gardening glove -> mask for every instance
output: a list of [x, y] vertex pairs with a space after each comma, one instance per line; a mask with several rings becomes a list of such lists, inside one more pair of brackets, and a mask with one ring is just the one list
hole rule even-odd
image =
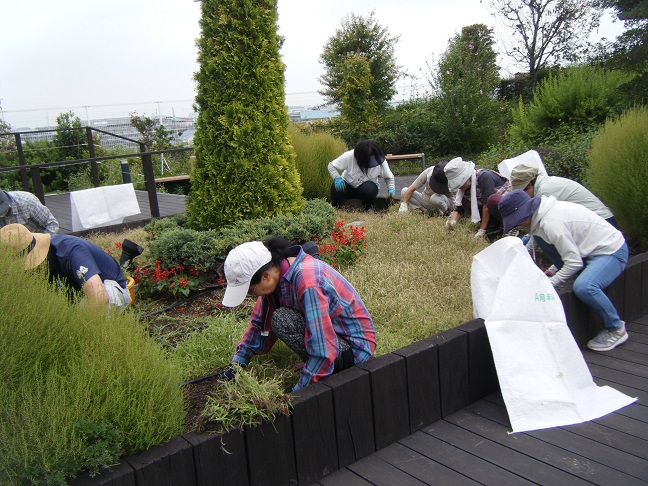
[[475, 239], [484, 239], [486, 234], [486, 230], [480, 228], [476, 233], [474, 236]]
[[456, 221], [451, 218], [449, 218], [446, 222], [445, 224], [447, 229], [452, 230], [454, 229], [456, 225]]
[[337, 192], [343, 192], [345, 188], [345, 182], [343, 178], [341, 177], [336, 177], [334, 180], [334, 185]]
[[387, 191], [388, 197], [391, 196], [392, 198], [395, 197], [395, 188], [389, 187]]
[[[218, 376], [218, 379], [222, 381], [236, 381], [236, 376], [237, 370], [235, 365], [230, 363], [222, 370]], [[247, 367], [241, 364], [237, 364], [242, 368], [246, 368]]]
[[399, 208], [398, 212], [401, 213], [407, 213], [408, 211], [408, 203], [404, 202], [401, 202]]

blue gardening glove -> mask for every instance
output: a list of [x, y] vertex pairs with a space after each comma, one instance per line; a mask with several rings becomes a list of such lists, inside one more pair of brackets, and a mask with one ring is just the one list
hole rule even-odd
[[334, 185], [337, 192], [343, 192], [345, 188], [345, 182], [343, 178], [341, 177], [336, 177], [334, 180]]
[[394, 197], [395, 195], [395, 188], [391, 188], [390, 186], [387, 191], [388, 196], [390, 196]]
[[[222, 370], [218, 376], [218, 379], [222, 381], [231, 381], [236, 380], [236, 375], [237, 371], [236, 366], [230, 363]], [[239, 365], [242, 369], [246, 368], [247, 366], [240, 364]]]

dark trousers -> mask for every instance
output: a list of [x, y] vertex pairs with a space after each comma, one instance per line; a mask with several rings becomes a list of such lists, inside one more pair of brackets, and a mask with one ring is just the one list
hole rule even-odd
[[351, 187], [346, 181], [344, 191], [336, 191], [334, 182], [331, 186], [330, 191], [330, 196], [331, 202], [334, 207], [340, 207], [342, 203], [345, 199], [361, 199], [365, 209], [370, 209], [379, 191], [377, 183], [366, 181], [356, 188]]
[[[276, 310], [273, 314], [271, 323], [273, 331], [277, 337], [281, 340], [291, 349], [305, 362], [309, 357], [304, 343], [306, 328], [304, 316], [299, 312], [291, 308], [281, 307]], [[334, 362], [334, 373], [353, 366], [354, 364], [354, 357], [349, 343], [337, 335], [339, 353]]]

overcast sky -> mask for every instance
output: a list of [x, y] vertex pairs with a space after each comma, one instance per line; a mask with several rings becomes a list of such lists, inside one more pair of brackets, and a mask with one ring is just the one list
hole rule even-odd
[[[200, 3], [189, 0], [59, 0], [16, 0], [3, 3], [0, 33], [0, 102], [4, 110], [15, 110], [193, 99], [195, 92], [193, 75], [197, 70], [195, 41], [199, 34]], [[313, 93], [321, 88], [318, 79], [323, 71], [318, 59], [328, 38], [334, 35], [348, 13], [366, 16], [374, 9], [378, 23], [388, 28], [390, 34], [402, 36], [395, 49], [397, 62], [411, 74], [420, 76], [422, 86], [427, 65], [444, 51], [450, 38], [468, 24], [483, 23], [494, 28], [498, 39], [506, 39], [507, 31], [497, 26], [488, 9], [488, 0], [284, 0], [279, 0], [279, 33], [286, 38], [281, 52], [286, 66], [286, 94]], [[622, 30], [622, 23], [605, 22], [598, 35], [614, 39]], [[500, 66], [509, 66], [510, 62], [500, 55]]]

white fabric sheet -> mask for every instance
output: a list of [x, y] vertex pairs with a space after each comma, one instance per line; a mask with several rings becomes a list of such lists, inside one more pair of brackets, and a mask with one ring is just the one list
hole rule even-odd
[[510, 180], [510, 175], [513, 168], [518, 165], [523, 164], [536, 167], [539, 169], [539, 174], [548, 175], [541, 158], [538, 152], [534, 150], [530, 150], [516, 157], [509, 159], [505, 159], [498, 164], [498, 172], [504, 177]]
[[579, 423], [600, 417], [635, 402], [636, 398], [629, 397], [608, 386], [599, 387], [594, 383], [580, 350], [567, 326], [561, 301], [548, 279], [532, 260], [519, 238], [507, 237], [497, 241], [474, 257], [471, 272], [472, 297], [475, 317], [484, 319], [493, 354], [499, 381], [513, 431], [519, 432]]
[[119, 185], [106, 186], [71, 192], [70, 197], [72, 216], [72, 231], [78, 231], [96, 227], [122, 223], [125, 217], [135, 215], [141, 212], [134, 189], [133, 184], [123, 184]]

